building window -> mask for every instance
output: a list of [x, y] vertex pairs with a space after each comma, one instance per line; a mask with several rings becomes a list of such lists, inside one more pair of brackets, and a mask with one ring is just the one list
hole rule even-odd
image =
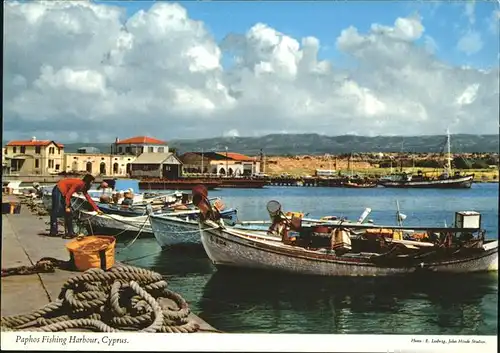
[[20, 153], [24, 154], [26, 151], [26, 146], [21, 146], [20, 149]]
[[129, 146], [125, 148], [125, 152], [130, 154], [131, 152], [131, 147]]
[[49, 154], [55, 154], [55, 148], [54, 147], [50, 147], [49, 150]]
[[17, 152], [17, 148], [15, 147], [13, 147], [13, 153], [16, 153]]
[[164, 153], [164, 147], [158, 147], [158, 153]]
[[50, 159], [48, 162], [48, 167], [50, 168], [54, 168], [54, 160]]
[[153, 151], [154, 153], [154, 147], [148, 147], [148, 152], [152, 153]]
[[56, 170], [59, 170], [60, 168], [60, 164], [56, 164], [55, 167]]
[[77, 157], [73, 157], [74, 160], [77, 160], [79, 158]]
[[40, 160], [39, 159], [35, 159], [35, 168], [39, 168], [40, 166]]
[[123, 150], [122, 147], [119, 147], [118, 150], [119, 153], [122, 153]]
[[40, 154], [41, 152], [41, 146], [35, 146], [35, 152], [36, 154]]
[[60, 147], [59, 149], [58, 147], [58, 153], [60, 156], [61, 151]]

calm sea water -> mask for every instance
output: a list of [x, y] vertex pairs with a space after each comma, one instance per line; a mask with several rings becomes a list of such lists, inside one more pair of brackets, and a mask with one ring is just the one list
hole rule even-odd
[[[476, 334], [497, 335], [498, 273], [462, 276], [413, 278], [409, 279], [371, 278], [363, 279], [319, 278], [258, 271], [241, 270], [217, 271], [210, 262], [201, 246], [188, 249], [161, 250], [154, 239], [139, 239], [128, 248], [122, 249], [130, 240], [123, 239], [118, 246], [120, 260], [131, 260], [130, 264], [150, 268], [163, 274], [168, 278], [170, 288], [182, 294], [190, 304], [192, 311], [220, 330], [227, 332], [264, 333], [285, 333], [428, 334]], [[330, 215], [345, 216], [354, 221], [367, 206], [373, 210], [369, 218], [380, 224], [395, 224], [396, 199], [407, 218], [404, 224], [419, 225], [451, 225], [454, 220], [454, 211], [473, 210], [482, 212], [482, 224], [489, 237], [498, 238], [498, 184], [476, 184], [469, 190], [354, 189], [334, 188], [272, 187], [261, 189], [224, 189], [211, 191], [210, 196], [222, 196], [227, 207], [236, 207], [241, 220], [267, 219], [266, 203], [272, 199], [280, 201], [284, 210], [309, 212], [309, 218]]]

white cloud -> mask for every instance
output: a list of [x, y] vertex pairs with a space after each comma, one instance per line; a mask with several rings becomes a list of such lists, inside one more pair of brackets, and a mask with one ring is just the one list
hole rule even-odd
[[472, 104], [475, 100], [476, 99], [479, 86], [478, 84], [473, 84], [469, 86], [468, 86], [460, 96], [456, 98], [456, 103], [460, 105], [468, 105]]
[[424, 40], [424, 44], [426, 49], [430, 54], [434, 54], [439, 48], [439, 47], [435, 40], [430, 36], [426, 35]]
[[468, 55], [472, 55], [480, 51], [483, 47], [483, 42], [480, 33], [476, 31], [473, 30], [469, 31], [460, 38], [457, 44], [457, 49], [462, 52]]
[[475, 1], [473, 0], [468, 0], [464, 5], [464, 13], [468, 19], [469, 22], [472, 26], [475, 22]]
[[493, 10], [489, 19], [488, 24], [490, 32], [494, 35], [498, 35], [499, 34], [500, 24], [500, 10], [496, 9], [494, 11]]
[[223, 135], [225, 137], [238, 137], [240, 136], [238, 130], [234, 129], [231, 129], [231, 130], [224, 132]]
[[[8, 2], [5, 6], [4, 138], [50, 137], [58, 140], [111, 141], [115, 138], [146, 134], [165, 139], [218, 136], [222, 130], [226, 136], [251, 136], [275, 132], [315, 132], [334, 135], [356, 132], [361, 135], [428, 134], [443, 133], [449, 125], [457, 132], [488, 133], [497, 129], [498, 113], [498, 68], [489, 71], [449, 66], [432, 55], [437, 45], [427, 34], [419, 16], [397, 18], [392, 26], [373, 24], [367, 34], [351, 26], [338, 34], [336, 48], [353, 64], [345, 69], [335, 62], [317, 58], [322, 45], [316, 37], [293, 38], [263, 23], [257, 23], [244, 33], [229, 33], [223, 42], [218, 44], [200, 21], [192, 20], [182, 6], [165, 2], [155, 3], [149, 11], [139, 11], [127, 20], [121, 8], [89, 2]], [[479, 51], [481, 45], [465, 42], [460, 47], [470, 53]], [[234, 64], [224, 68], [222, 59], [224, 51], [234, 56]], [[424, 46], [415, 44], [423, 36]]]

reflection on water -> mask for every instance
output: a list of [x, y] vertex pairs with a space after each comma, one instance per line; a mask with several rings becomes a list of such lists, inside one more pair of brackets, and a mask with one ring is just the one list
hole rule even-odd
[[487, 319], [496, 315], [497, 299], [497, 276], [489, 274], [466, 276], [438, 276], [391, 278], [326, 278], [294, 276], [257, 271], [229, 269], [214, 273], [206, 285], [200, 302], [201, 316], [216, 327], [224, 331], [311, 333], [393, 333], [408, 334], [412, 333], [453, 334], [496, 334], [497, 324]]
[[[132, 239], [122, 238], [117, 245], [118, 260], [132, 260], [130, 264], [153, 269], [167, 277], [169, 288], [180, 293], [189, 303], [191, 309], [216, 328], [228, 332], [323, 333], [478, 334], [497, 335], [498, 273], [448, 277], [366, 278], [319, 278], [243, 270], [216, 271], [200, 245], [162, 251], [154, 239], [140, 238], [129, 247], [123, 249]], [[356, 219], [366, 206], [373, 209], [372, 218], [381, 223], [394, 223], [395, 200], [398, 199], [403, 210], [408, 216], [407, 224], [442, 225], [445, 219], [451, 225], [456, 210], [476, 210], [482, 213], [483, 227], [487, 229], [489, 237], [498, 238], [498, 184], [476, 185], [470, 190], [352, 189], [330, 188], [271, 188], [259, 190], [223, 189], [210, 193], [223, 197], [226, 206], [238, 208], [239, 219], [267, 219], [265, 204], [271, 199], [278, 199], [287, 210], [311, 212], [310, 216], [315, 217], [329, 214], [346, 215], [351, 219]]]

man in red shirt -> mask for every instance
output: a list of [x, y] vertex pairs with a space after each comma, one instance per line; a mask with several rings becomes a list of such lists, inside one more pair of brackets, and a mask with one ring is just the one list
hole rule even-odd
[[[69, 178], [60, 180], [54, 187], [52, 191], [52, 207], [50, 219], [50, 236], [56, 236], [58, 233], [58, 227], [57, 218], [64, 216], [65, 222], [65, 237], [70, 238], [74, 237], [73, 221], [71, 209], [71, 198], [73, 194], [79, 192], [83, 193], [86, 199], [95, 211], [101, 213], [99, 209], [88, 193], [89, 188], [90, 189], [95, 178], [92, 175], [88, 174], [81, 179], [75, 178]], [[103, 182], [99, 187], [102, 188], [107, 187], [107, 184]]]

